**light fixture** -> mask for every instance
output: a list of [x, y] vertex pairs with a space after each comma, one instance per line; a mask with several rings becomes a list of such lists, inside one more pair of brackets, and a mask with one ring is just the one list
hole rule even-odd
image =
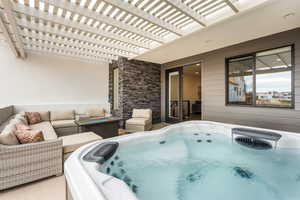
[[198, 75], [199, 73], [200, 72], [196, 72], [194, 73]]
[[200, 63], [195, 64], [198, 66], [200, 66]]
[[277, 61], [280, 62], [282, 60], [279, 58], [277, 58]]

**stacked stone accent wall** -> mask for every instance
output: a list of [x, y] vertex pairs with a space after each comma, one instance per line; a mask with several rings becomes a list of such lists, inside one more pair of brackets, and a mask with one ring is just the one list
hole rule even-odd
[[111, 107], [112, 113], [126, 120], [127, 119], [131, 118], [133, 108], [148, 108], [152, 109], [153, 115], [153, 122], [160, 122], [161, 120], [161, 65], [152, 63], [135, 60], [129, 60], [126, 58], [119, 58], [118, 60], [113, 62], [110, 66], [109, 75], [109, 99], [112, 106], [113, 106], [113, 69], [117, 67], [119, 68], [119, 107], [118, 111]]

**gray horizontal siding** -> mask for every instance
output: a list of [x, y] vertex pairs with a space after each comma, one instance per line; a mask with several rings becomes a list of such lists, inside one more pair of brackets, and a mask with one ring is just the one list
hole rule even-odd
[[[207, 120], [238, 124], [258, 127], [300, 132], [300, 36], [300, 28], [293, 30], [258, 39], [207, 53], [198, 55], [172, 62], [164, 64], [163, 71], [167, 68], [183, 65], [190, 62], [202, 60], [202, 101], [203, 119]], [[245, 107], [235, 106], [225, 106], [225, 58], [249, 53], [262, 50], [283, 46], [295, 43], [295, 109]], [[166, 100], [162, 99], [162, 103]]]

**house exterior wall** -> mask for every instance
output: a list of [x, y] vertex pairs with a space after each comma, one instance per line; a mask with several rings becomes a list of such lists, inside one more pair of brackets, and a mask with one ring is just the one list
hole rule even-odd
[[[288, 31], [257, 39], [206, 53], [189, 57], [164, 64], [162, 68], [162, 74], [161, 78], [162, 84], [162, 119], [165, 119], [165, 82], [164, 78], [166, 69], [181, 66], [192, 63], [202, 61], [202, 116], [203, 120], [207, 120], [245, 125], [289, 131], [300, 132], [300, 28]], [[294, 75], [295, 99], [295, 109], [273, 108], [264, 108], [241, 106], [226, 106], [225, 101], [225, 94], [226, 90], [225, 81], [225, 58], [260, 51], [283, 46], [293, 44], [295, 45], [295, 71]]]
[[134, 60], [129, 60], [125, 58], [119, 58], [118, 60], [113, 62], [110, 66], [109, 85], [109, 100], [112, 106], [113, 105], [113, 69], [118, 67], [119, 71], [119, 107], [116, 111], [113, 107], [111, 107], [112, 112], [116, 115], [126, 120], [127, 119], [131, 118], [133, 108], [143, 109], [141, 108], [148, 108], [152, 109], [153, 117], [153, 122], [161, 122], [161, 86], [160, 81], [161, 65], [152, 63]]

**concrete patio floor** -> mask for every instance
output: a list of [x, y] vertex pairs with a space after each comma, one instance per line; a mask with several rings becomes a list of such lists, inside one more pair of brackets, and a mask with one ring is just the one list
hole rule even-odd
[[3, 200], [66, 200], [66, 187], [65, 176], [61, 176], [57, 177], [53, 177], [42, 180], [27, 184], [7, 190], [3, 191], [0, 192], [0, 199]]

